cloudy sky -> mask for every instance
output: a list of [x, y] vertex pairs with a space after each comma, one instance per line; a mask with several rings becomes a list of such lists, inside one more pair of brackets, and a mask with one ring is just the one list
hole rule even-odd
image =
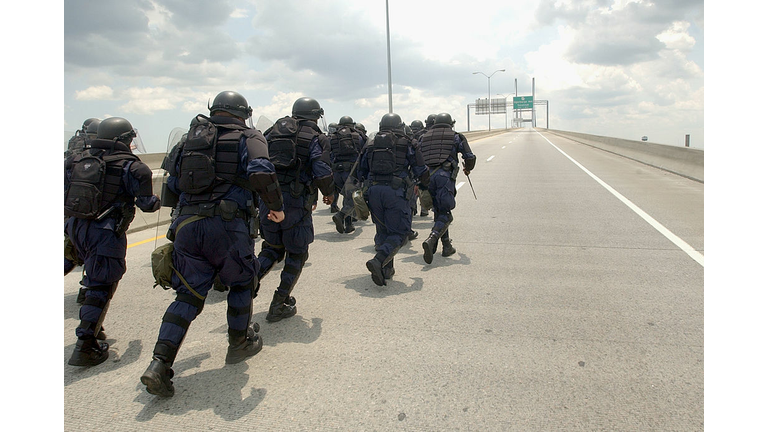
[[[530, 96], [535, 77], [535, 100], [549, 100], [548, 120], [551, 128], [633, 139], [648, 135], [649, 141], [683, 146], [686, 133], [691, 135], [692, 146], [704, 148], [704, 0], [538, 0], [522, 2], [480, 0], [462, 1], [390, 0], [389, 5], [393, 108], [406, 122], [425, 119], [429, 113], [448, 112], [455, 118], [457, 131], [488, 129], [488, 115], [467, 114], [467, 105], [489, 94], [486, 76], [502, 68], [491, 79], [491, 97], [514, 96], [516, 79], [518, 96]], [[195, 113], [207, 113], [206, 104], [221, 90], [236, 90], [245, 96], [256, 114], [274, 120], [290, 113], [293, 102], [302, 95], [316, 98], [324, 108], [328, 123], [348, 114], [372, 131], [388, 108], [386, 1], [296, 0], [203, 1], [197, 0], [67, 0], [63, 5], [64, 131], [74, 131], [89, 117], [121, 116], [129, 119], [139, 131], [149, 151], [164, 151], [169, 133], [174, 127], [186, 127]], [[537, 126], [547, 126], [546, 106], [537, 106]], [[491, 115], [491, 128], [504, 128], [505, 114]]]

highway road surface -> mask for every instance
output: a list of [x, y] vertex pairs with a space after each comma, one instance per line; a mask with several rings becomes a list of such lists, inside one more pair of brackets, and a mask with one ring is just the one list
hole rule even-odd
[[110, 345], [110, 359], [95, 368], [79, 368], [65, 365], [76, 342], [78, 271], [64, 277], [64, 428], [73, 431], [230, 431], [241, 430], [278, 431], [699, 431], [704, 423], [704, 185], [543, 131], [521, 130], [470, 142], [478, 160], [471, 177], [477, 200], [464, 174], [459, 174], [456, 210], [450, 232], [458, 252], [447, 259], [437, 254], [431, 266], [423, 262], [421, 242], [429, 233], [431, 218], [414, 217], [413, 227], [420, 235], [395, 256], [396, 276], [383, 287], [374, 285], [364, 263], [374, 255], [372, 222], [358, 222], [354, 234], [337, 234], [327, 205], [314, 211], [315, 237], [306, 266], [294, 291], [299, 314], [277, 323], [266, 323], [266, 312], [281, 264], [264, 279], [254, 307], [254, 320], [260, 324], [264, 350], [241, 364], [226, 365], [226, 293], [211, 291], [201, 315], [194, 321], [174, 365], [176, 396], [164, 400], [148, 393], [138, 379], [149, 364], [162, 317], [174, 293], [153, 287], [149, 255], [164, 239], [167, 225], [128, 234], [127, 272], [119, 286], [104, 324]]

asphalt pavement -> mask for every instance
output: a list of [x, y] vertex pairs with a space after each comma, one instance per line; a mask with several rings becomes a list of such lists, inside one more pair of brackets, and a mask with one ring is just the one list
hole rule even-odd
[[[153, 287], [149, 255], [163, 241], [167, 223], [129, 233], [126, 271], [105, 320], [111, 358], [97, 367], [79, 368], [65, 365], [76, 342], [78, 273], [64, 277], [64, 388], [64, 429], [75, 431], [197, 430], [340, 431], [576, 431], [703, 431], [704, 418], [703, 315], [704, 264], [703, 184], [544, 132], [522, 130], [470, 141], [478, 163], [471, 175], [476, 200], [463, 173], [459, 177], [456, 209], [450, 231], [457, 253], [449, 258], [437, 254], [431, 266], [423, 262], [421, 243], [431, 228], [431, 217], [414, 217], [413, 226], [420, 236], [400, 250], [394, 261], [396, 275], [383, 287], [374, 285], [364, 263], [374, 255], [372, 222], [359, 220], [355, 233], [337, 234], [327, 205], [314, 211], [315, 238], [308, 261], [294, 291], [299, 314], [277, 323], [265, 322], [270, 295], [279, 282], [279, 265], [266, 277], [254, 305], [254, 321], [260, 323], [264, 349], [241, 364], [226, 365], [226, 293], [211, 291], [201, 314], [192, 324], [174, 365], [176, 396], [164, 399], [149, 394], [138, 380], [150, 361], [162, 317], [174, 293]], [[691, 249], [687, 251], [668, 236], [670, 232]]]

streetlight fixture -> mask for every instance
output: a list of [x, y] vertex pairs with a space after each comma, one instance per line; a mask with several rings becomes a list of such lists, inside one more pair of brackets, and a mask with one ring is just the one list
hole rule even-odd
[[503, 95], [505, 94], [496, 94], [505, 98], [505, 130], [508, 126], [507, 107], [507, 98], [513, 94]]
[[491, 128], [491, 104], [490, 93], [491, 95], [490, 88], [490, 82], [491, 78], [495, 73], [500, 72], [505, 72], [505, 69], [500, 69], [502, 70], [497, 70], [493, 72], [490, 76], [482, 72], [473, 72], [473, 74], [481, 74], [487, 77], [488, 81], [488, 105], [489, 103], [488, 110], [488, 129], [490, 132]]

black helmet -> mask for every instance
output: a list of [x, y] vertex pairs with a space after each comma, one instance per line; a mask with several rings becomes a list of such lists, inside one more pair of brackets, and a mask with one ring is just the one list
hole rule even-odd
[[341, 117], [338, 123], [340, 125], [345, 125], [352, 126], [355, 124], [353, 120], [350, 116], [344, 116], [342, 117]]
[[294, 102], [292, 110], [292, 116], [299, 118], [315, 120], [320, 118], [324, 113], [324, 111], [317, 100], [307, 97], [299, 98]]
[[415, 120], [411, 122], [410, 126], [412, 130], [416, 130], [417, 131], [423, 128], [424, 128], [424, 124], [419, 120]]
[[404, 130], [406, 135], [410, 137], [413, 135], [413, 132], [410, 126], [408, 125], [404, 125]]
[[331, 133], [335, 132], [338, 128], [338, 124], [336, 123], [330, 123], [328, 126], [329, 132]]
[[97, 138], [109, 140], [120, 141], [127, 145], [129, 144], [136, 135], [132, 125], [128, 120], [120, 117], [110, 117], [100, 122], [97, 131]]
[[436, 114], [430, 114], [427, 118], [425, 122], [427, 128], [433, 125], [434, 125], [435, 121]]
[[90, 121], [85, 130], [87, 136], [91, 137], [96, 137], [101, 120], [99, 119], [89, 119], [89, 122]]
[[94, 121], [99, 121], [99, 119], [95, 118], [87, 118], [83, 123], [81, 131], [86, 131], [89, 125]]
[[399, 130], [404, 131], [404, 124], [402, 121], [400, 116], [394, 113], [389, 113], [384, 115], [381, 119], [379, 126], [379, 131], [388, 130]]
[[252, 108], [249, 106], [245, 97], [238, 93], [233, 91], [222, 91], [214, 99], [213, 104], [208, 106], [211, 114], [215, 111], [224, 111], [244, 120], [250, 118], [252, 114]]
[[455, 122], [448, 113], [440, 113], [435, 116], [434, 123], [437, 124], [446, 124], [453, 125]]
[[354, 126], [357, 129], [363, 132], [363, 133], [367, 133], [367, 131], [365, 127], [362, 123], [355, 123]]

